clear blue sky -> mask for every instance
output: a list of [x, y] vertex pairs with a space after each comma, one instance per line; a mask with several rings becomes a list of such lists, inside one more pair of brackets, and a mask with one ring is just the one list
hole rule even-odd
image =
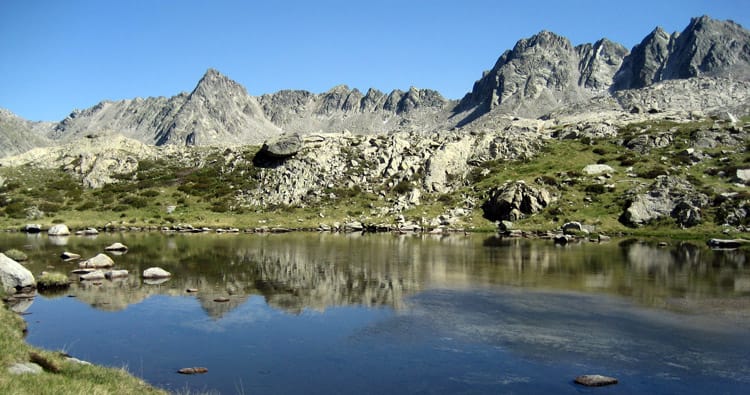
[[449, 98], [461, 98], [506, 49], [511, 48], [517, 40], [547, 29], [567, 37], [576, 45], [606, 37], [630, 48], [658, 25], [670, 32], [684, 29], [691, 17], [705, 14], [718, 19], [730, 19], [750, 28], [750, 0], [628, 0], [624, 1], [594, 0], [565, 1], [437, 0], [304, 0], [296, 1], [90, 0], [0, 0], [0, 106], [30, 120], [62, 120], [73, 108], [87, 108], [101, 101], [150, 96], [171, 96], [183, 91], [191, 91], [206, 69], [213, 67], [245, 86], [253, 96], [285, 89], [305, 89], [319, 94], [341, 83], [364, 91], [371, 86], [386, 91], [415, 87], [436, 89]]

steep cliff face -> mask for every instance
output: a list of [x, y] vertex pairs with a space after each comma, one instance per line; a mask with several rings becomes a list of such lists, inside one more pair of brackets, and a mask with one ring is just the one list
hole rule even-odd
[[627, 51], [623, 47], [608, 40], [603, 39], [594, 44], [585, 44], [574, 48], [568, 39], [546, 31], [534, 36], [518, 41], [512, 50], [505, 52], [498, 60], [493, 68], [474, 84], [473, 90], [462, 99], [457, 111], [472, 111], [466, 120], [470, 121], [478, 115], [491, 111], [497, 111], [527, 117], [538, 117], [562, 105], [581, 101], [607, 89], [615, 72], [619, 67]]
[[701, 76], [722, 77], [743, 80], [750, 78], [750, 33], [739, 25], [731, 21], [720, 21], [705, 16], [698, 18], [693, 18], [688, 26], [680, 33], [668, 34], [658, 27], [632, 50], [630, 55], [626, 57], [621, 68], [614, 78], [613, 90], [632, 89], [642, 88], [661, 81], [677, 79], [684, 79]]

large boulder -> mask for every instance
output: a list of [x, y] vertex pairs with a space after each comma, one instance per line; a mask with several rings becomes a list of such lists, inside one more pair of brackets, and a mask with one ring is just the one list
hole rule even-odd
[[684, 227], [694, 226], [701, 222], [701, 209], [709, 203], [709, 197], [697, 191], [694, 186], [686, 180], [679, 177], [662, 175], [657, 177], [646, 193], [635, 194], [630, 203], [622, 214], [620, 220], [628, 226], [640, 226], [664, 217], [671, 217], [680, 225]]
[[51, 227], [48, 231], [48, 235], [53, 236], [66, 236], [70, 235], [70, 231], [66, 224], [56, 224]]
[[512, 183], [507, 183], [500, 187], [490, 190], [488, 199], [481, 207], [484, 212], [483, 217], [492, 221], [516, 221], [541, 211], [554, 201], [554, 197], [544, 188], [538, 188], [528, 185], [523, 181], [519, 181]]
[[79, 268], [105, 268], [114, 266], [114, 261], [107, 255], [101, 253], [89, 259], [79, 263]]
[[288, 134], [286, 133], [270, 139], [265, 142], [264, 143], [259, 154], [261, 154], [273, 158], [281, 159], [293, 156], [299, 152], [302, 148], [303, 142], [301, 136], [297, 133], [292, 133]]
[[0, 252], [0, 281], [4, 290], [9, 293], [14, 293], [22, 288], [31, 287], [35, 287], [36, 283], [33, 274], [23, 266], [17, 262], [11, 259], [4, 254]]

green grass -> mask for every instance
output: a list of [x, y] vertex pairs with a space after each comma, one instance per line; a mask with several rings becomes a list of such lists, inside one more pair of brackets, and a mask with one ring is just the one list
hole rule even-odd
[[[130, 374], [124, 368], [117, 369], [91, 365], [82, 365], [66, 361], [64, 356], [59, 352], [41, 350], [30, 346], [24, 341], [23, 330], [25, 323], [22, 318], [9, 310], [4, 305], [0, 307], [0, 367], [0, 393], [17, 395], [30, 394], [140, 394], [166, 394], [166, 392], [152, 387]], [[5, 372], [11, 364], [27, 362], [33, 359], [46, 368], [43, 373], [36, 375], [23, 375], [11, 376]]]
[[66, 274], [58, 272], [43, 272], [37, 279], [37, 286], [40, 290], [65, 288], [69, 286], [70, 280]]
[[[392, 207], [394, 200], [422, 184], [420, 174], [407, 178], [394, 177], [373, 186], [372, 192], [363, 191], [362, 186], [321, 188], [321, 195], [310, 194], [297, 206], [280, 205], [264, 207], [249, 206], [236, 199], [238, 190], [252, 190], [258, 186], [265, 170], [253, 167], [252, 158], [259, 147], [245, 147], [236, 155], [228, 155], [218, 150], [202, 149], [202, 160], [180, 164], [169, 160], [141, 160], [135, 172], [117, 177], [121, 180], [97, 190], [83, 190], [72, 176], [59, 170], [47, 170], [28, 167], [0, 169], [0, 175], [7, 180], [0, 190], [0, 227], [18, 229], [33, 219], [28, 218], [30, 208], [44, 212], [44, 217], [32, 220], [47, 226], [63, 222], [73, 229], [95, 226], [158, 227], [186, 223], [196, 226], [251, 228], [262, 226], [313, 229], [320, 223], [343, 222], [354, 219], [372, 223], [394, 223], [394, 214], [380, 215], [381, 208]], [[407, 219], [418, 223], [438, 216], [470, 199], [481, 205], [490, 189], [509, 181], [523, 180], [528, 184], [548, 188], [558, 199], [541, 213], [517, 222], [516, 227], [523, 230], [552, 230], [570, 220], [597, 226], [599, 232], [631, 234], [673, 232], [679, 235], [687, 233], [721, 234], [722, 228], [714, 223], [718, 208], [711, 205], [703, 210], [704, 224], [688, 230], [679, 230], [672, 224], [662, 222], [635, 229], [627, 227], [618, 221], [627, 203], [626, 192], [639, 185], [645, 188], [660, 174], [678, 175], [689, 180], [712, 199], [724, 192], [741, 191], [727, 174], [737, 168], [750, 166], [747, 147], [717, 147], [706, 152], [714, 156], [697, 164], [687, 163], [679, 154], [692, 134], [713, 124], [712, 120], [687, 123], [653, 121], [628, 125], [620, 130], [621, 143], [640, 134], [670, 133], [673, 137], [672, 145], [641, 154], [634, 153], [613, 139], [548, 140], [541, 152], [527, 161], [489, 161], [473, 166], [459, 188], [449, 193], [433, 194], [422, 191], [421, 204], [402, 213]], [[478, 230], [493, 230], [495, 225], [483, 218], [478, 207], [468, 216], [459, 220], [456, 226]], [[611, 178], [603, 181], [581, 173], [584, 166], [597, 163], [606, 164], [616, 169]], [[356, 147], [345, 147], [344, 157], [357, 158]], [[349, 168], [347, 175], [357, 176], [360, 170]], [[177, 206], [173, 213], [166, 213], [167, 206]]]

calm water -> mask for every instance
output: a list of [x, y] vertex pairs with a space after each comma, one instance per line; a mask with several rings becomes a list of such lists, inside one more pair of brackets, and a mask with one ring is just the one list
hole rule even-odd
[[[70, 271], [77, 265], [57, 258], [63, 250], [91, 257], [116, 240], [131, 247], [127, 254], [113, 256], [118, 267], [131, 271], [130, 279], [78, 285], [56, 295], [40, 295], [26, 308], [30, 344], [60, 350], [93, 363], [123, 367], [154, 385], [173, 391], [201, 391], [232, 394], [430, 393], [600, 393], [604, 394], [651, 393], [744, 393], [750, 383], [750, 263], [747, 252], [707, 250], [697, 243], [659, 247], [653, 243], [626, 241], [558, 247], [547, 241], [504, 240], [486, 235], [452, 236], [337, 235], [308, 233], [277, 235], [209, 235], [105, 234], [92, 238], [76, 237], [60, 240], [16, 234], [0, 234], [1, 249], [25, 248], [31, 259], [27, 266], [36, 274], [44, 270]], [[591, 372], [620, 378], [617, 386], [587, 390], [572, 383], [575, 376]], [[175, 277], [161, 284], [144, 284], [138, 274], [151, 265], [171, 271]], [[189, 376], [176, 374], [177, 368], [207, 366], [208, 374]], [[214, 302], [219, 295], [231, 299], [227, 303]], [[199, 293], [188, 294], [186, 288], [199, 288]]]

